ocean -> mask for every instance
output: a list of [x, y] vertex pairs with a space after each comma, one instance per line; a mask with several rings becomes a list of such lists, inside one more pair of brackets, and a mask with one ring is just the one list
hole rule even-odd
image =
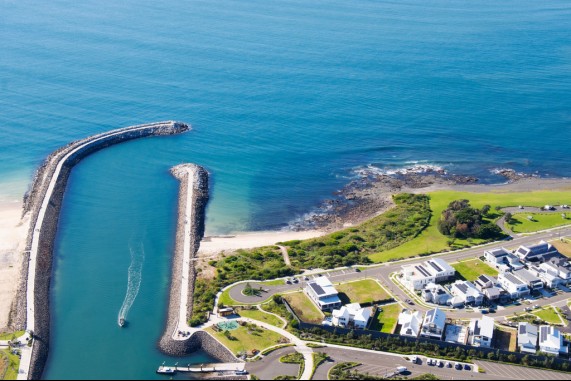
[[[387, 171], [418, 165], [442, 167], [451, 173], [476, 176], [486, 183], [504, 181], [492, 172], [499, 167], [554, 177], [571, 177], [567, 144], [571, 139], [571, 4], [567, 1], [475, 1], [285, 0], [133, 1], [0, 1], [0, 203], [21, 199], [38, 165], [51, 151], [76, 139], [115, 128], [162, 120], [178, 120], [193, 124], [193, 131], [185, 135], [130, 142], [95, 154], [78, 165], [71, 176], [58, 233], [52, 297], [52, 343], [45, 378], [151, 378], [161, 361], [174, 362], [155, 350], [165, 316], [170, 261], [174, 237], [177, 184], [167, 170], [185, 161], [203, 165], [211, 174], [211, 198], [207, 212], [207, 235], [282, 228], [312, 209], [368, 166]], [[115, 318], [127, 300], [129, 329], [119, 330]], [[180, 361], [201, 362], [209, 359], [199, 354]], [[133, 278], [137, 287], [127, 287]]]

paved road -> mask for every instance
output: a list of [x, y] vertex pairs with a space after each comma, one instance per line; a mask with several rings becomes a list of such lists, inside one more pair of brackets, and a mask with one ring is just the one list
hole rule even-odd
[[291, 346], [286, 348], [279, 349], [269, 354], [261, 360], [254, 362], [246, 363], [246, 370], [251, 374], [256, 376], [262, 380], [272, 380], [278, 376], [283, 375], [293, 376], [297, 378], [299, 371], [299, 364], [285, 364], [278, 361], [281, 357], [289, 354], [296, 353], [295, 349]]
[[[403, 301], [410, 297], [389, 279], [391, 273], [400, 271], [403, 265], [412, 262], [426, 261], [429, 257], [424, 258], [415, 258], [397, 262], [391, 262], [367, 268], [361, 272], [357, 272], [353, 269], [347, 269], [326, 271], [321, 274], [330, 278], [332, 282], [343, 282], [365, 278], [376, 278], [394, 294], [398, 300]], [[571, 228], [567, 227], [561, 229], [535, 234], [528, 236], [517, 237], [511, 241], [498, 242], [479, 247], [453, 252], [435, 255], [450, 263], [482, 256], [486, 249], [503, 246], [515, 247], [535, 244], [542, 240], [551, 240], [558, 237], [571, 234]], [[233, 299], [241, 303], [257, 303], [275, 294], [280, 293], [292, 292], [304, 288], [305, 282], [301, 277], [301, 283], [292, 285], [264, 286], [268, 292], [259, 297], [247, 297], [241, 293], [246, 284], [240, 284], [230, 289], [230, 294]], [[563, 301], [571, 296], [571, 294], [562, 293], [554, 297], [537, 299], [533, 304], [545, 305]], [[448, 318], [459, 319], [465, 319], [479, 316], [479, 313], [458, 310], [453, 312], [447, 312]], [[497, 320], [522, 310], [523, 306], [512, 306], [491, 315]], [[416, 304], [414, 308], [420, 311], [425, 311], [430, 308]], [[308, 277], [312, 279], [318, 276], [314, 274]]]

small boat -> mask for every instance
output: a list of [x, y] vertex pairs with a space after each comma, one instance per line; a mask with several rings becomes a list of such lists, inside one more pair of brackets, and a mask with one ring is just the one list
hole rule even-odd
[[124, 327], [126, 323], [126, 320], [124, 318], [120, 318], [118, 322], [118, 324], [120, 327]]
[[162, 366], [158, 368], [156, 372], [158, 374], [175, 374], [176, 372], [176, 370], [169, 367], [166, 367]]

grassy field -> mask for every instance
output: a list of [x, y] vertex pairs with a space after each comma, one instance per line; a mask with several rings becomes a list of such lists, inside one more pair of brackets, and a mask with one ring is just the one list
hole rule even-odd
[[310, 323], [320, 323], [324, 320], [324, 315], [315, 305], [309, 298], [305, 293], [301, 292], [285, 295], [282, 297], [287, 300], [299, 318], [303, 321]]
[[552, 244], [558, 249], [560, 253], [568, 257], [571, 257], [571, 242], [567, 241], [562, 242], [560, 241], [553, 241]]
[[533, 314], [550, 324], [562, 324], [562, 322], [559, 316], [553, 307], [547, 307], [547, 308], [539, 310], [533, 311]]
[[12, 340], [12, 337], [15, 336], [15, 338], [18, 338], [24, 335], [25, 333], [25, 331], [18, 331], [16, 332], [4, 332], [0, 334], [0, 341], [7, 341]]
[[5, 349], [0, 351], [0, 376], [4, 375], [3, 380], [16, 380], [18, 375], [18, 371], [20, 360], [16, 355], [11, 354], [9, 350]]
[[280, 319], [275, 316], [261, 311], [257, 309], [246, 310], [242, 310], [238, 311], [239, 315], [244, 317], [260, 321], [270, 324], [279, 328], [283, 328], [284, 324]]
[[457, 263], [452, 265], [457, 272], [457, 276], [461, 279], [472, 281], [476, 280], [479, 276], [484, 274], [496, 277], [498, 275], [498, 271], [493, 268], [489, 266], [485, 263], [478, 259], [472, 259], [474, 260], [465, 261]]
[[228, 338], [223, 332], [216, 332], [210, 327], [205, 330], [212, 335], [235, 354], [243, 352], [250, 352], [255, 349], [261, 351], [269, 347], [280, 344], [280, 341], [284, 342], [284, 338], [280, 335], [272, 331], [267, 330], [261, 327], [251, 325], [247, 327], [240, 327], [237, 329], [229, 332], [232, 338]]
[[346, 283], [336, 286], [336, 288], [340, 294], [339, 296], [344, 304], [351, 303], [371, 303], [377, 301], [383, 301], [392, 297], [375, 281], [371, 279], [366, 279], [359, 281]]
[[[438, 191], [430, 193], [430, 206], [433, 213], [428, 227], [416, 238], [393, 249], [368, 256], [374, 262], [383, 262], [399, 258], [406, 258], [423, 254], [428, 254], [440, 252], [451, 249], [447, 242], [449, 238], [441, 234], [437, 228], [437, 223], [441, 214], [453, 200], [468, 199], [474, 208], [480, 208], [487, 204], [491, 206], [493, 214], [495, 206], [505, 207], [522, 205], [540, 207], [548, 204], [571, 203], [571, 194], [567, 191], [542, 191], [515, 193], [501, 192], [476, 193], [451, 191]], [[456, 240], [453, 248], [459, 248], [472, 246], [483, 242], [480, 240]], [[492, 214], [489, 219], [494, 219], [501, 216]]]
[[[563, 219], [560, 213], [524, 213], [520, 214], [515, 214], [512, 219], [513, 223], [509, 225], [510, 229], [515, 233], [530, 233], [565, 225], [571, 224], [571, 218], [569, 217]], [[527, 216], [532, 216], [534, 220], [529, 220]], [[566, 215], [571, 216], [571, 212]]]
[[398, 317], [402, 310], [401, 304], [396, 303], [394, 304], [386, 305], [382, 306], [382, 312], [377, 312], [373, 319], [370, 329], [387, 333], [393, 333], [394, 328], [398, 321]]

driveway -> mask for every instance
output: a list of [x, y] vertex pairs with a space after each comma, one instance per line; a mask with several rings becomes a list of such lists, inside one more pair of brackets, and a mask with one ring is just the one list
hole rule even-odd
[[299, 364], [286, 364], [279, 361], [281, 357], [286, 355], [296, 353], [295, 349], [292, 347], [287, 347], [272, 352], [259, 361], [247, 363], [245, 369], [251, 374], [256, 375], [259, 379], [266, 380], [272, 380], [278, 376], [283, 376], [285, 375], [297, 377], [299, 372]]

